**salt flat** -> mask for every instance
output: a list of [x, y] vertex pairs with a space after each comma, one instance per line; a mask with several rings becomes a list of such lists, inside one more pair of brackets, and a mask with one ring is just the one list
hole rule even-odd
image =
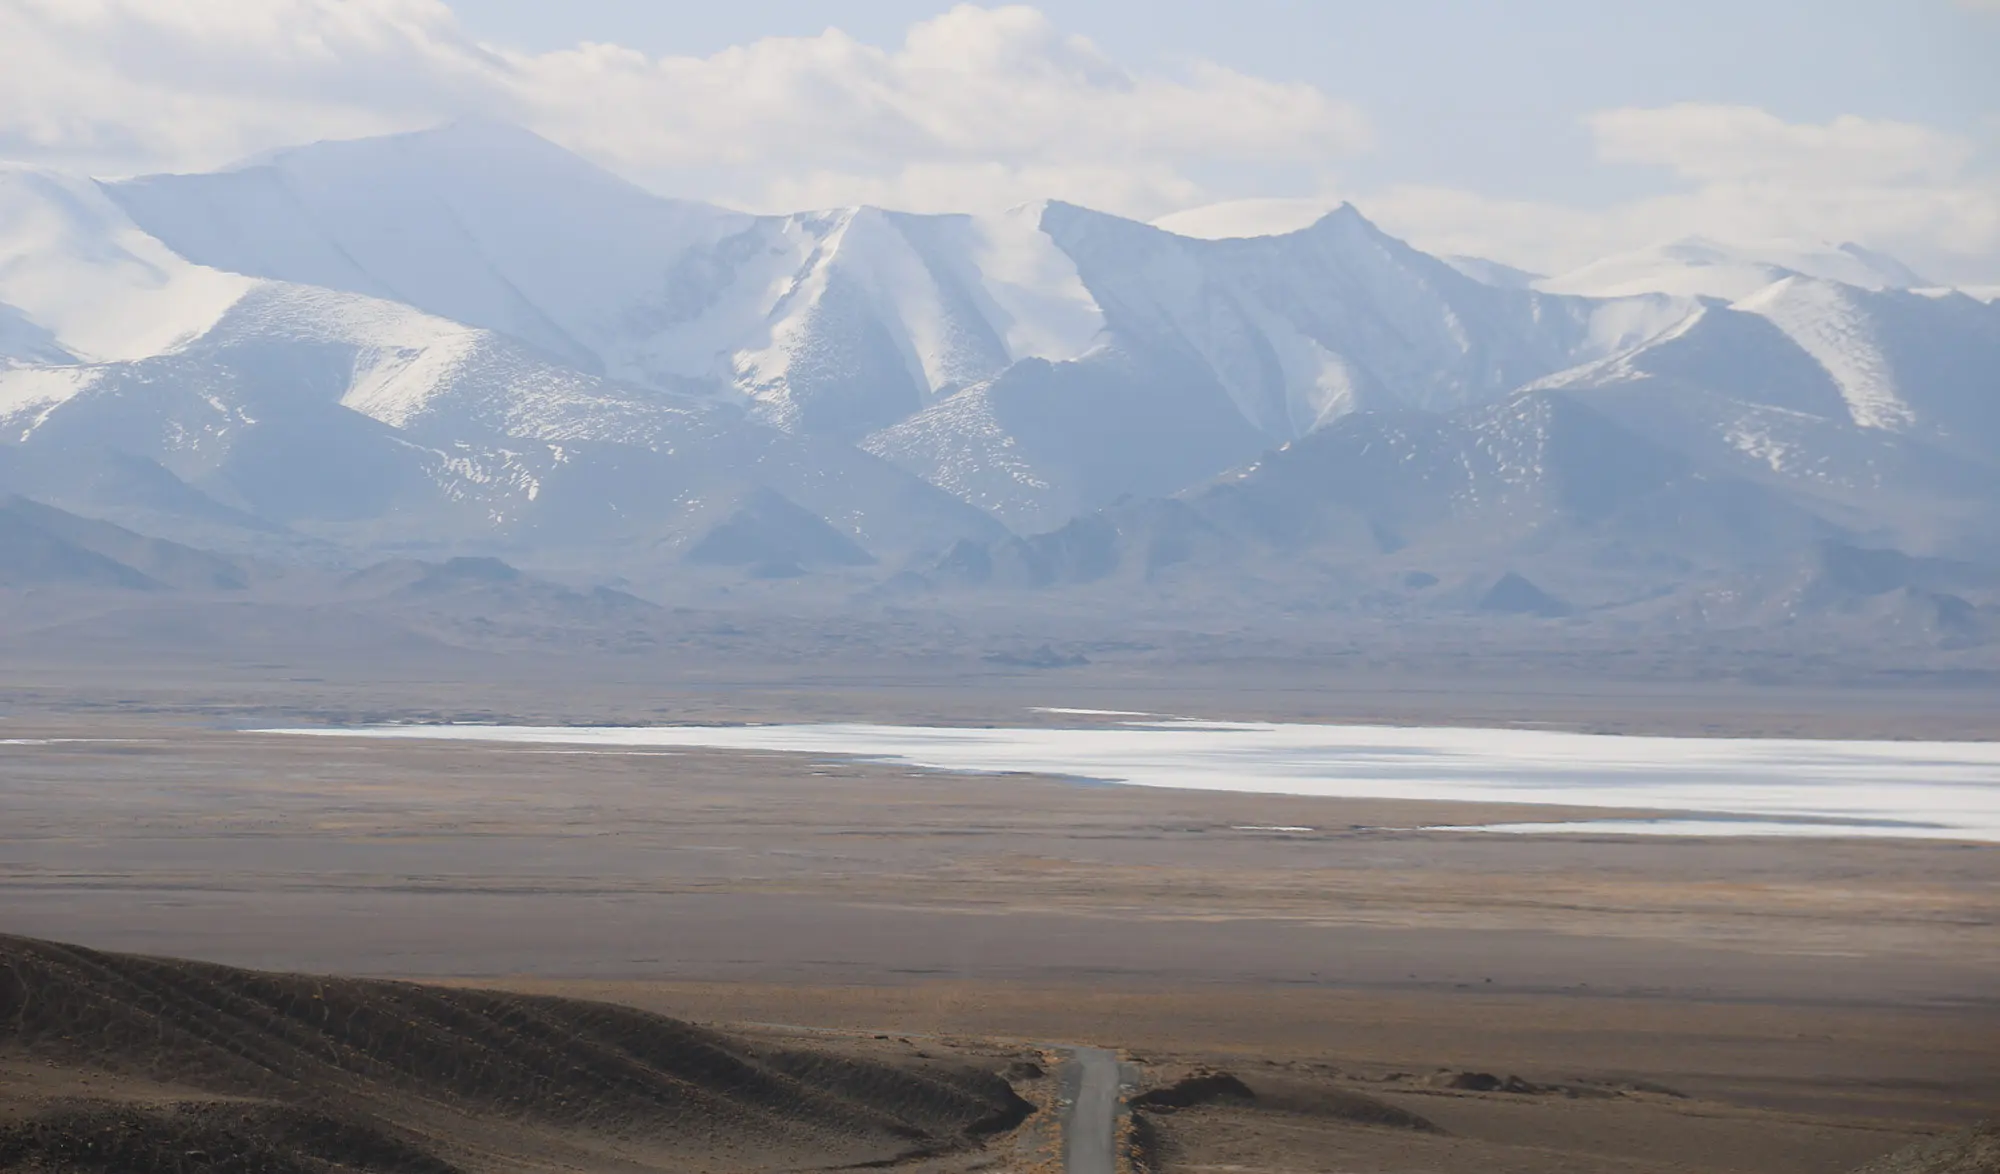
[[[1719, 835], [1893, 836], [2000, 842], [2000, 743], [1612, 736], [1551, 731], [1149, 720], [1085, 728], [932, 727], [858, 723], [629, 727], [547, 727], [492, 725], [395, 725], [267, 731], [302, 735], [578, 745], [605, 748], [687, 747], [841, 755], [972, 774], [1033, 773], [1147, 787], [1340, 798], [1552, 805], [1626, 810], [1647, 818], [1574, 824], [1575, 831]], [[1566, 830], [1565, 825], [1538, 823], [1534, 831]]]
[[[1421, 830], [1432, 826], [1592, 820], [1631, 813], [1563, 806], [1417, 802], [1130, 786], [918, 769], [911, 761], [682, 746], [259, 735], [173, 717], [96, 714], [11, 717], [0, 772], [0, 933], [313, 974], [368, 974], [622, 1002], [713, 1024], [794, 1024], [911, 1062], [1000, 1040], [1055, 1040], [1129, 1049], [1153, 1082], [1217, 1067], [1242, 1075], [1264, 1106], [1191, 1110], [1174, 1118], [1171, 1141], [1206, 1164], [1307, 1170], [1336, 1153], [1343, 1169], [1665, 1174], [1834, 1174], [1935, 1130], [1979, 1119], [1996, 1100], [1999, 851], [1945, 840], [1486, 835]], [[1358, 1093], [1425, 1115], [1448, 1133], [1419, 1135], [1306, 1117], [1285, 1107]], [[1503, 1072], [1543, 1087], [1588, 1084], [1612, 1096], [1439, 1091], [1424, 1073]], [[32, 1088], [66, 1096], [77, 1081], [37, 1061]]]

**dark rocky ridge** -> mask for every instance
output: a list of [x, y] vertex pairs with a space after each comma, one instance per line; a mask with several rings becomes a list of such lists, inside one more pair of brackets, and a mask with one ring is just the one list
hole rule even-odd
[[1023, 1120], [1030, 1108], [994, 1073], [942, 1063], [899, 1065], [752, 1042], [646, 1012], [606, 1004], [366, 980], [260, 973], [207, 964], [113, 954], [21, 938], [0, 937], [0, 1051], [54, 1067], [98, 1073], [161, 1090], [138, 1101], [59, 1101], [0, 1129], [0, 1165], [136, 1172], [180, 1170], [189, 1150], [209, 1155], [197, 1168], [319, 1171], [338, 1167], [429, 1174], [480, 1167], [485, 1131], [558, 1148], [596, 1138], [641, 1152], [696, 1154], [749, 1144], [867, 1160], [963, 1148]]

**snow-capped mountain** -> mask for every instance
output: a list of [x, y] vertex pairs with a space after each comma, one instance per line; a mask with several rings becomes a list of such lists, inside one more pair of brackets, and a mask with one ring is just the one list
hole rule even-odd
[[98, 185], [89, 180], [24, 169], [0, 169], [0, 337], [6, 358], [29, 361], [116, 361], [154, 355], [200, 336], [256, 283], [250, 278], [193, 263], [133, 225]]
[[764, 221], [712, 252], [685, 258], [680, 270], [712, 283], [714, 302], [684, 323], [672, 323], [648, 344], [655, 356], [672, 355], [677, 371], [720, 381], [747, 396], [761, 415], [793, 430], [851, 437], [898, 420], [968, 385], [991, 378], [1024, 359], [1073, 359], [1094, 347], [1105, 322], [1072, 264], [1039, 228], [1042, 209], [1031, 206], [999, 217], [917, 216], [864, 207]]
[[764, 218], [653, 196], [524, 131], [474, 122], [416, 134], [296, 148], [214, 175], [158, 176], [106, 187], [137, 224], [182, 255], [218, 269], [385, 298], [513, 337], [570, 366], [643, 388], [743, 395], [767, 417], [795, 430], [852, 435], [906, 415], [941, 392], [989, 377], [1024, 357], [1072, 358], [1090, 348], [1102, 321], [1070, 264], [1038, 230], [1036, 209], [994, 218], [908, 216], [868, 208]]
[[1724, 474], [1624, 423], [1583, 396], [1542, 390], [1448, 416], [1369, 413], [1350, 418], [1188, 497], [1203, 514], [1237, 532], [1253, 532], [1278, 549], [1311, 549], [1331, 542], [1446, 566], [1465, 562], [1506, 570], [1528, 550], [1540, 553], [1533, 576], [1544, 588], [1681, 559], [1692, 565], [1747, 565], [1834, 535], [1838, 529], [1756, 481]]
[[1301, 231], [1277, 237], [1201, 240], [1059, 203], [1043, 212], [1042, 227], [1071, 259], [1106, 319], [1100, 351], [1068, 363], [1024, 364], [871, 436], [863, 446], [961, 494], [1019, 528], [1049, 525], [1127, 493], [1158, 493], [1163, 483], [1187, 484], [1360, 410], [1449, 410], [1490, 402], [1537, 376], [1621, 352], [1668, 329], [1695, 309], [1694, 303], [1658, 296], [1593, 301], [1490, 286], [1381, 232], [1347, 205]]
[[1062, 582], [1123, 565], [1261, 567], [1274, 576], [1407, 558], [1511, 568], [1556, 594], [1641, 597], [1840, 539], [1966, 559], [2000, 555], [2000, 305], [1926, 284], [1894, 261], [1857, 247], [1740, 249], [1687, 240], [1548, 278], [1412, 249], [1345, 206], [1283, 236], [1201, 239], [1063, 203], [1032, 204], [1001, 216], [910, 215], [865, 207], [765, 217], [652, 195], [524, 131], [469, 123], [429, 132], [285, 150], [219, 173], [98, 182], [35, 171], [0, 172], [0, 488], [211, 545], [494, 550], [628, 573], [915, 575], [935, 583]]
[[2000, 535], [2000, 460], [2000, 308], [1963, 295], [1942, 296], [1855, 287], [1793, 275], [1731, 305], [1708, 303], [1674, 330], [1618, 356], [1549, 377], [1539, 387], [1576, 390], [1646, 433], [1710, 463], [1780, 487], [1823, 514], [1879, 541], [1919, 550], [1968, 552], [1989, 548]]
[[1540, 381], [1545, 386], [1605, 385], [1646, 376], [1668, 376], [1723, 389], [1748, 402], [1839, 418], [1858, 429], [1918, 435], [1974, 455], [1990, 455], [2000, 422], [2000, 308], [1963, 295], [1942, 296], [1894, 290], [1877, 291], [1796, 276], [1784, 278], [1733, 304], [1705, 304], [1667, 332], [1600, 362], [1582, 365]]
[[608, 380], [514, 335], [430, 314], [398, 300], [195, 265], [138, 228], [94, 184], [31, 173], [8, 176], [2, 281], [11, 299], [9, 364], [0, 370], [0, 479], [17, 488], [158, 526], [228, 517], [357, 533], [368, 541], [573, 543], [635, 537], [676, 547], [711, 503], [760, 487], [810, 500], [827, 520], [888, 550], [943, 543], [998, 528], [977, 511], [857, 450], [756, 424], [730, 404]]
[[1596, 297], [1621, 297], [1652, 293], [1737, 301], [1787, 277], [1804, 276], [1869, 289], [1917, 289], [1931, 284], [1899, 261], [1853, 243], [1812, 245], [1771, 242], [1754, 245], [1734, 245], [1698, 237], [1689, 237], [1597, 260], [1574, 271], [1533, 281], [1532, 286], [1542, 291]]
[[918, 216], [865, 208], [760, 218], [651, 196], [522, 131], [472, 123], [419, 134], [297, 148], [215, 175], [150, 177], [105, 188], [137, 224], [181, 255], [217, 269], [381, 297], [517, 338], [566, 363], [642, 387], [736, 393], [782, 427], [848, 437], [897, 422], [952, 391], [992, 379], [1022, 360], [1073, 361], [1106, 344], [1146, 358], [1196, 356], [1254, 429], [1276, 440], [1292, 438], [1363, 402], [1435, 407], [1492, 396], [1526, 377], [1609, 351], [1679, 316], [1665, 298], [1600, 314], [1597, 307], [1514, 294], [1504, 297], [1384, 235], [1346, 206], [1299, 234], [1244, 241], [1198, 241], [1066, 205], [1031, 205], [999, 217]]
[[500, 124], [460, 123], [433, 132], [318, 144], [270, 154], [215, 174], [157, 176], [104, 185], [104, 193], [143, 231], [191, 261], [225, 271], [375, 297], [513, 337], [568, 365], [602, 374], [637, 305], [658, 292], [673, 261], [685, 252], [741, 231], [751, 218], [709, 206], [654, 197], [539, 138]]

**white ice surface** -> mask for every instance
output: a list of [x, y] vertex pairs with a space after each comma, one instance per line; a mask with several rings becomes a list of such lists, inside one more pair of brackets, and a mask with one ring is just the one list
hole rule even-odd
[[1595, 835], [1688, 837], [1825, 837], [1835, 835], [1893, 836], [1900, 838], [1963, 840], [1970, 837], [1955, 828], [1923, 827], [1899, 827], [1887, 829], [1871, 825], [1854, 830], [1842, 825], [1721, 817], [1688, 817], [1665, 819], [1613, 819], [1564, 822], [1532, 822], [1479, 825], [1437, 825], [1424, 830], [1527, 835]]
[[2000, 842], [2000, 743], [1887, 742], [1629, 737], [1542, 731], [1178, 722], [1085, 729], [920, 727], [854, 724], [626, 728], [402, 725], [270, 732], [327, 736], [639, 747], [692, 747], [851, 755], [962, 773], [1042, 773], [1150, 787], [1331, 797], [1535, 804], [1689, 813], [1669, 834], [1720, 834], [1757, 827], [1757, 834], [1907, 836]]

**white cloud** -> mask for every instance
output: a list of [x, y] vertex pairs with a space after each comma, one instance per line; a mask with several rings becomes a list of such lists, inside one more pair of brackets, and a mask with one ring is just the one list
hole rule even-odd
[[463, 114], [509, 117], [636, 177], [689, 194], [763, 207], [868, 200], [932, 208], [1059, 194], [1138, 214], [1162, 212], [1201, 197], [1189, 174], [1219, 165], [1246, 164], [1318, 172], [1368, 143], [1362, 115], [1311, 86], [1276, 83], [1200, 62], [1174, 75], [1127, 71], [1032, 8], [962, 6], [912, 27], [900, 47], [869, 46], [835, 30], [814, 37], [765, 39], [706, 57], [652, 57], [610, 44], [532, 55], [474, 42], [438, 0], [7, 0], [0, 4], [0, 157], [124, 170], [209, 167], [273, 145], [418, 127]]
[[1339, 204], [1338, 197], [1249, 197], [1184, 209], [1155, 220], [1157, 226], [1177, 234], [1205, 239], [1237, 238], [1285, 234], [1308, 227]]
[[1161, 226], [1199, 236], [1257, 235], [1301, 228], [1348, 197], [1386, 229], [1434, 253], [1478, 255], [1542, 273], [1561, 273], [1615, 253], [1692, 235], [1738, 242], [1856, 242], [1894, 254], [1936, 281], [2000, 283], [2000, 173], [1982, 162], [1975, 142], [1918, 124], [1844, 117], [1822, 124], [1793, 124], [1756, 108], [1686, 104], [1656, 109], [1619, 109], [1588, 118], [1603, 162], [1664, 167], [1678, 186], [1656, 195], [1598, 207], [1496, 198], [1461, 189], [1405, 184], [1371, 192], [1328, 191], [1318, 197], [1233, 200], [1189, 209], [1158, 219]]
[[1793, 124], [1754, 107], [1687, 103], [1656, 109], [1627, 108], [1599, 112], [1588, 119], [1603, 160], [1665, 166], [1686, 179], [1711, 182], [1772, 181], [1795, 185], [1871, 183], [1920, 183], [1947, 180], [1963, 171], [1972, 156], [1972, 144], [1956, 136], [1917, 124], [1843, 116], [1824, 124]]
[[[1127, 69], [1029, 7], [959, 7], [912, 27], [899, 46], [868, 45], [842, 33], [760, 40], [706, 57], [654, 57], [609, 44], [532, 55], [475, 41], [440, 0], [0, 0], [0, 158], [106, 172], [209, 168], [271, 146], [421, 127], [466, 114], [513, 119], [663, 191], [769, 211], [862, 202], [925, 210], [990, 208], [1051, 196], [1147, 218], [1232, 198], [1239, 203], [1206, 219], [1212, 232], [1288, 226], [1348, 196], [1389, 228], [1434, 251], [1475, 253], [1540, 271], [1561, 271], [1608, 253], [1679, 236], [1853, 240], [1898, 254], [1943, 280], [2000, 281], [2000, 177], [1970, 139], [1923, 125], [1857, 117], [1794, 124], [1757, 108], [1697, 104], [1604, 111], [1587, 120], [1605, 164], [1661, 168], [1661, 194], [1602, 208], [1503, 200], [1432, 186], [1343, 192], [1331, 177], [1342, 160], [1368, 147], [1369, 128], [1358, 110], [1308, 85], [1279, 83], [1199, 62], [1171, 73]], [[1321, 196], [1244, 202], [1243, 197], [1318, 192]]]
[[204, 166], [223, 162], [247, 151], [299, 140], [410, 128], [492, 92], [485, 76], [498, 63], [459, 35], [447, 9], [429, 0], [238, 0], [176, 0], [9, 0], [0, 6], [0, 154], [16, 160], [86, 163], [102, 167]]
[[1677, 190], [1599, 208], [1495, 199], [1463, 190], [1407, 186], [1374, 193], [1356, 201], [1388, 227], [1437, 252], [1478, 254], [1543, 272], [1562, 272], [1601, 256], [1683, 236], [1699, 235], [1728, 240], [1856, 241], [1897, 255], [1940, 281], [2000, 281], [2000, 173], [1983, 163], [1972, 140], [1916, 124], [1845, 117], [1821, 124], [1788, 123], [1767, 112], [1743, 107], [1681, 105], [1658, 109], [1605, 111], [1589, 119], [1602, 160], [1665, 167], [1680, 182]]
[[864, 204], [920, 211], [972, 211], [1002, 209], [1041, 199], [1057, 199], [1143, 218], [1165, 209], [1186, 207], [1212, 198], [1200, 185], [1168, 164], [1133, 161], [1122, 163], [1011, 164], [999, 162], [936, 162], [911, 164], [874, 174], [828, 171], [775, 175], [763, 186], [762, 206], [773, 211]]

